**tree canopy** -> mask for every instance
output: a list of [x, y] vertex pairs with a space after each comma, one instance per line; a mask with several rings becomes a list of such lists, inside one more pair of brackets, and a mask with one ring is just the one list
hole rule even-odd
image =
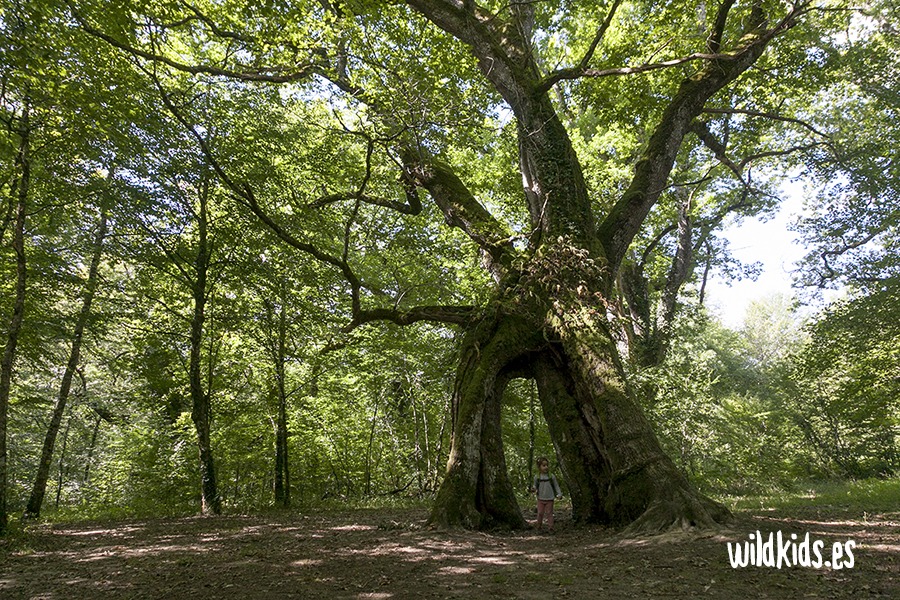
[[[90, 288], [88, 272], [101, 214], [109, 221], [84, 358], [79, 362], [69, 424], [81, 423], [87, 465], [77, 486], [87, 486], [101, 427], [118, 428], [112, 464], [165, 453], [167, 460], [143, 473], [154, 485], [199, 489], [204, 510], [219, 512], [222, 498], [259, 497], [268, 486], [265, 445], [276, 447], [274, 485], [282, 505], [290, 503], [290, 447], [336, 496], [371, 490], [379, 468], [396, 489], [436, 493], [433, 523], [473, 526], [522, 525], [509, 468], [525, 453], [503, 446], [504, 435], [528, 421], [530, 451], [552, 442], [578, 518], [650, 529], [722, 521], [728, 512], [696, 490], [657, 421], [674, 397], [640, 375], [686, 359], [681, 348], [715, 266], [735, 274], [753, 272], [730, 257], [724, 223], [774, 212], [782, 180], [801, 177], [809, 190], [808, 211], [797, 227], [810, 249], [801, 277], [809, 285], [851, 284], [874, 303], [896, 286], [897, 168], [897, 13], [892, 0], [657, 2], [286, 1], [198, 0], [119, 2], [22, 0], [0, 12], [2, 241], [4, 357], [0, 404], [2, 515], [10, 469], [20, 483], [37, 443], [18, 420], [47, 408], [50, 383], [77, 334], [78, 297]], [[788, 357], [771, 349], [786, 331], [746, 331], [753, 367], [773, 375]], [[812, 413], [767, 396], [802, 428], [812, 445], [821, 437]], [[795, 379], [809, 380], [828, 343], [800, 351]], [[186, 440], [199, 444], [201, 470], [183, 470]], [[836, 342], [840, 309], [811, 332]], [[885, 440], [896, 435], [896, 412], [881, 412]], [[107, 491], [127, 485], [110, 465]], [[851, 358], [869, 349], [833, 347]], [[836, 384], [833, 393], [842, 403], [851, 390]], [[60, 458], [58, 498], [66, 475]]]

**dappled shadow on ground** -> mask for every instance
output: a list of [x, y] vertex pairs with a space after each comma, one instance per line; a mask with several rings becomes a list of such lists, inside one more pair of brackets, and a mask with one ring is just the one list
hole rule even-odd
[[[689, 597], [828, 598], [900, 597], [900, 514], [844, 514], [837, 510], [813, 509], [789, 515], [769, 511], [740, 515], [728, 531], [674, 534], [625, 540], [604, 528], [576, 528], [562, 514], [553, 536], [532, 531], [487, 533], [430, 531], [419, 526], [426, 515], [417, 511], [361, 511], [139, 521], [96, 525], [36, 527], [16, 549], [0, 550], [0, 597], [50, 600], [80, 598], [267, 598], [500, 598], [541, 599], [557, 596], [580, 598], [685, 598]], [[835, 542], [855, 541], [854, 566], [848, 569], [814, 568], [730, 567], [727, 542], [744, 542], [754, 533], [780, 532], [822, 539], [828, 553]]]

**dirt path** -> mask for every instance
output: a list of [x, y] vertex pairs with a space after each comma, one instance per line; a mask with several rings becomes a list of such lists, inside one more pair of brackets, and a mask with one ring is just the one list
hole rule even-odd
[[[854, 515], [811, 509], [787, 516], [776, 513], [740, 514], [731, 531], [718, 534], [679, 534], [622, 541], [605, 528], [575, 528], [561, 514], [555, 534], [435, 532], [418, 527], [425, 515], [417, 511], [362, 511], [246, 517], [195, 518], [38, 527], [12, 548], [0, 546], [0, 598], [62, 600], [85, 598], [187, 599], [236, 598], [241, 600], [295, 598], [501, 598], [542, 599], [557, 597], [588, 598], [900, 598], [900, 514]], [[855, 541], [853, 568], [837, 570], [825, 568], [730, 567], [726, 542], [745, 541], [758, 529], [765, 535], [782, 530], [785, 540], [793, 533], [825, 541], [822, 554], [829, 559], [833, 542]]]

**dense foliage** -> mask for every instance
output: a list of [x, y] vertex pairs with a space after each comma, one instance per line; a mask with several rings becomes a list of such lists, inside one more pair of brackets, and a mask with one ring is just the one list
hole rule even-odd
[[[451, 407], [460, 330], [447, 306], [476, 307], [487, 302], [493, 275], [471, 232], [400, 169], [411, 140], [456, 168], [457, 177], [502, 225], [506, 242], [524, 254], [533, 240], [522, 196], [515, 120], [465, 47], [401, 2], [75, 2], [23, 0], [0, 7], [0, 333], [9, 357], [8, 411], [3, 406], [5, 513], [22, 514], [56, 410], [59, 415], [45, 507], [95, 513], [180, 513], [198, 510], [214, 455], [219, 497], [227, 511], [352, 499], [431, 497], [439, 485], [450, 453]], [[679, 151], [670, 179], [624, 257], [614, 313], [630, 376], [670, 455], [689, 476], [714, 493], [752, 492], [805, 478], [887, 476], [900, 468], [900, 339], [896, 263], [898, 205], [896, 56], [900, 23], [891, 1], [872, 1], [858, 9], [836, 2], [791, 5], [803, 15], [733, 88], [711, 100]], [[595, 76], [562, 68], [551, 95], [584, 168], [585, 184], [598, 211], [609, 211], [628, 183], [677, 84], [693, 73], [697, 43], [737, 38], [761, 6], [787, 20], [782, 2], [736, 3], [727, 23], [711, 25], [718, 8], [706, 2], [511, 3], [529, 13], [535, 50], [548, 70], [589, 58], [622, 72]], [[804, 325], [784, 298], [755, 306], [741, 331], [726, 330], [704, 313], [703, 290], [710, 273], [753, 274], [731, 257], [721, 229], [730, 220], [769, 214], [776, 206], [779, 177], [803, 176], [810, 189], [807, 216], [797, 225], [812, 250], [800, 277], [809, 285], [849, 284], [850, 296]], [[536, 456], [555, 454], [532, 381], [517, 380], [507, 389], [502, 422], [507, 466], [517, 492], [526, 493]], [[95, 251], [101, 258], [83, 340], [76, 323], [92, 285], [89, 268]], [[76, 336], [82, 346], [67, 392], [60, 389]], [[420, 323], [413, 308], [443, 309], [444, 323]], [[211, 456], [196, 462], [204, 422]], [[486, 9], [508, 13], [506, 3], [486, 2]]]

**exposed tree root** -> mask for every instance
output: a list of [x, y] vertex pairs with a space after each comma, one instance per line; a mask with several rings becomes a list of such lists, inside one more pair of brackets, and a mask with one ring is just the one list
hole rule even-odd
[[680, 530], [685, 531], [699, 529], [721, 529], [731, 521], [732, 515], [726, 507], [697, 493], [683, 489], [677, 489], [666, 498], [661, 498], [651, 501], [644, 512], [624, 529], [622, 535], [627, 536], [661, 533]]

